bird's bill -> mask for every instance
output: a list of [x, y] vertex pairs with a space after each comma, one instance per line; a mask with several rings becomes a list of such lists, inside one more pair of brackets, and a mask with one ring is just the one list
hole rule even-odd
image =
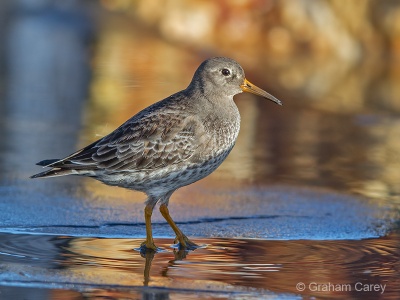
[[243, 84], [241, 86], [242, 91], [247, 92], [253, 93], [253, 94], [261, 96], [278, 104], [278, 105], [282, 105], [282, 102], [278, 99], [260, 88], [256, 86], [250, 82], [246, 79], [245, 79]]

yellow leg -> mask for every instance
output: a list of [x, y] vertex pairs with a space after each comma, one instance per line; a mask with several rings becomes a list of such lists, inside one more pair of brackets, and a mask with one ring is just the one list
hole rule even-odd
[[166, 220], [169, 224], [175, 233], [176, 235], [175, 243], [179, 243], [181, 248], [191, 249], [195, 249], [199, 247], [199, 246], [189, 240], [182, 232], [178, 227], [170, 216], [168, 208], [166, 204], [161, 204], [160, 207], [160, 211], [162, 215]]
[[145, 213], [146, 233], [146, 241], [144, 241], [141, 245], [142, 248], [151, 249], [155, 251], [157, 251], [157, 247], [155, 246], [152, 234], [151, 218], [154, 207], [154, 205], [149, 204], [147, 205], [146, 206], [144, 211]]

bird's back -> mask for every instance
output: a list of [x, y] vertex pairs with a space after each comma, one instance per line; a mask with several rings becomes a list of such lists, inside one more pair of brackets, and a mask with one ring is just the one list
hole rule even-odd
[[32, 177], [41, 177], [60, 176], [73, 174], [92, 177], [110, 185], [115, 185], [146, 192], [157, 189], [157, 187], [166, 185], [172, 190], [196, 181], [208, 175], [218, 167], [230, 152], [236, 140], [239, 129], [240, 116], [235, 104], [216, 106], [210, 108], [210, 102], [198, 95], [189, 95], [183, 91], [167, 98], [141, 111], [105, 137], [74, 153], [61, 160], [43, 161], [37, 164], [53, 168]]

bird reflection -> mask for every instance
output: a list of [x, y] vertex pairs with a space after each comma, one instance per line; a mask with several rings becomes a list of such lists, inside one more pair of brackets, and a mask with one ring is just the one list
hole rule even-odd
[[[148, 287], [150, 280], [150, 276], [152, 264], [154, 257], [157, 252], [152, 249], [139, 248], [140, 253], [141, 257], [145, 258], [144, 277], [143, 285]], [[178, 248], [173, 250], [174, 258], [173, 260], [168, 261], [168, 265], [164, 267], [162, 272], [160, 274], [164, 277], [168, 277], [168, 272], [169, 268], [174, 266], [176, 261], [180, 261], [185, 259], [189, 253], [195, 251], [195, 250], [180, 249]]]
[[[64, 238], [63, 246], [56, 260], [59, 265], [58, 269], [67, 270], [70, 277], [83, 276], [82, 281], [92, 280], [94, 276], [96, 281], [100, 280], [111, 285], [135, 287], [169, 286], [171, 277], [169, 273], [169, 269], [175, 269], [178, 261], [184, 260], [192, 253], [196, 253], [196, 257], [203, 248], [192, 250], [177, 249], [169, 250], [169, 239], [158, 239], [158, 243], [163, 246], [162, 250], [155, 251], [151, 249], [146, 249], [140, 248], [140, 240], [108, 238]], [[157, 269], [152, 268], [154, 261], [157, 266]], [[161, 268], [161, 272], [156, 274], [153, 272], [160, 270]]]
[[143, 258], [145, 258], [144, 278], [143, 284], [144, 286], [148, 286], [150, 279], [150, 273], [152, 262], [154, 258], [156, 251], [155, 251], [151, 249], [146, 249], [140, 252], [140, 253]]

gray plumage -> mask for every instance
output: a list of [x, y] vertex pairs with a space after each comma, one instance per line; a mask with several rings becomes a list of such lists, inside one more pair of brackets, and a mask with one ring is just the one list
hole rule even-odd
[[176, 189], [199, 180], [213, 172], [225, 159], [234, 146], [240, 127], [240, 117], [238, 109], [233, 100], [233, 96], [245, 90], [261, 95], [280, 104], [279, 100], [252, 85], [246, 80], [242, 67], [232, 59], [220, 57], [204, 61], [196, 71], [190, 84], [186, 89], [148, 107], [134, 116], [108, 135], [80, 150], [62, 159], [41, 161], [37, 164], [51, 169], [32, 176], [31, 178], [76, 175], [92, 177], [106, 184], [141, 191], [148, 195], [147, 205], [154, 206], [158, 201], [168, 205], [169, 198]]

